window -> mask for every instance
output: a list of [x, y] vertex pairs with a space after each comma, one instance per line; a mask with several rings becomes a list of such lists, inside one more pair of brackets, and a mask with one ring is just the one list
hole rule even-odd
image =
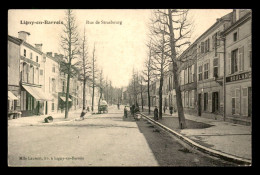
[[191, 67], [192, 69], [191, 65], [188, 69], [188, 83], [191, 83], [192, 81], [192, 72]]
[[189, 91], [186, 91], [185, 94], [185, 107], [189, 107]]
[[56, 92], [56, 83], [54, 78], [52, 78], [52, 92]]
[[232, 115], [236, 114], [240, 114], [240, 88], [236, 88], [231, 90], [232, 102]]
[[194, 69], [194, 65], [192, 65], [191, 68], [191, 82], [194, 82], [195, 78]]
[[205, 53], [208, 52], [209, 52], [210, 42], [209, 37], [205, 42], [205, 46], [204, 44], [205, 50], [204, 48]]
[[234, 42], [237, 41], [237, 32], [233, 33], [233, 40]]
[[40, 69], [40, 75], [43, 75], [43, 71], [44, 70]]
[[215, 58], [213, 61], [213, 76], [216, 78], [218, 78], [218, 58]]
[[54, 111], [55, 107], [54, 102], [52, 102], [52, 111]]
[[204, 111], [207, 111], [208, 107], [208, 93], [204, 93]]
[[204, 53], [204, 42], [201, 42], [201, 53]]
[[238, 71], [238, 62], [237, 57], [238, 53], [238, 49], [234, 50], [231, 52], [231, 74], [232, 74]]
[[26, 49], [24, 49], [24, 57], [26, 57]]
[[31, 60], [33, 56], [31, 52], [30, 54], [30, 58]]
[[36, 56], [36, 62], [38, 62], [38, 56]]
[[198, 78], [199, 76], [199, 81], [202, 81], [202, 65], [200, 65], [199, 67], [199, 71]]
[[209, 63], [205, 63], [207, 64], [204, 64], [204, 79], [208, 79], [208, 74], [209, 74], [208, 70], [209, 66]]
[[62, 92], [65, 92], [65, 81], [62, 81]]
[[55, 65], [53, 65], [52, 70], [52, 72], [56, 73], [55, 72]]
[[249, 88], [245, 87], [243, 88], [242, 89], [242, 95], [241, 93], [242, 97], [242, 107], [241, 105], [242, 108], [241, 113], [242, 111], [242, 115], [247, 116], [248, 116], [248, 89]]
[[244, 46], [243, 46], [239, 48], [239, 70], [242, 71], [244, 70]]

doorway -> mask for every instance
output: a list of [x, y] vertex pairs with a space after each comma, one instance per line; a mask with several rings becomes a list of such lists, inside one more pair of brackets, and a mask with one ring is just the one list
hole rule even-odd
[[198, 116], [201, 116], [201, 112], [202, 108], [201, 103], [202, 98], [201, 94], [202, 93], [198, 94]]
[[213, 92], [212, 95], [212, 111], [213, 113], [218, 112], [219, 108], [219, 97], [218, 92]]

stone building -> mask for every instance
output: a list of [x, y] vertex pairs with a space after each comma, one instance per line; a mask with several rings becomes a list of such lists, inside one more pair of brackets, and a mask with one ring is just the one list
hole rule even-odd
[[223, 113], [224, 103], [223, 96], [224, 98], [223, 87], [224, 65], [224, 44], [220, 37], [220, 33], [226, 29], [231, 23], [233, 13], [232, 12], [217, 20], [213, 25], [198, 38], [195, 42], [197, 45], [197, 96], [198, 116], [208, 117], [215, 119], [223, 119]]
[[[41, 74], [41, 70], [43, 70], [43, 52], [38, 49], [38, 45], [33, 46], [27, 41], [30, 33], [24, 31], [20, 31], [18, 38], [12, 37], [14, 40], [21, 42], [19, 49], [19, 57], [20, 61], [19, 66], [20, 67], [19, 72], [19, 76], [13, 75], [13, 72], [7, 75], [11, 77], [14, 76], [19, 77], [20, 81], [20, 109], [22, 113], [22, 116], [39, 115], [44, 113], [45, 107], [46, 102], [51, 100], [51, 97], [44, 93], [42, 86], [43, 82], [41, 82], [43, 74]], [[16, 50], [11, 50], [7, 52], [16, 52]]]
[[182, 95], [182, 102], [184, 110], [184, 112], [189, 114], [196, 115], [198, 114], [197, 105], [197, 78], [196, 74], [197, 70], [197, 43], [195, 42], [189, 46], [177, 59], [180, 61], [178, 62], [179, 68], [179, 73], [180, 71], [179, 78], [180, 88]]
[[232, 24], [222, 33], [225, 38], [225, 53], [226, 57], [225, 61], [226, 69], [226, 75], [225, 80], [226, 88], [225, 95], [226, 101], [225, 105], [226, 113], [226, 119], [234, 121], [235, 123], [239, 123], [250, 124], [252, 116], [252, 80], [251, 76], [252, 66], [252, 49], [251, 45], [252, 39], [252, 23], [251, 19], [252, 17], [251, 10], [238, 9], [233, 11], [233, 15]]
[[20, 105], [20, 71], [19, 73], [20, 67], [20, 46], [22, 42], [22, 41], [14, 37], [10, 36], [8, 36], [8, 104], [8, 112], [15, 111], [19, 111], [21, 110]]

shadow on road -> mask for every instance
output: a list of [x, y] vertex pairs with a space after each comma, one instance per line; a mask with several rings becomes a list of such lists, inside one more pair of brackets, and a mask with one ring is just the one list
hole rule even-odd
[[150, 148], [153, 153], [155, 158], [160, 166], [231, 166], [230, 164], [214, 158], [214, 159], [211, 158], [190, 150], [186, 148], [182, 145], [176, 140], [167, 133], [156, 126], [153, 125], [144, 119], [140, 119], [142, 120], [136, 122], [138, 127], [140, 131], [144, 136]]

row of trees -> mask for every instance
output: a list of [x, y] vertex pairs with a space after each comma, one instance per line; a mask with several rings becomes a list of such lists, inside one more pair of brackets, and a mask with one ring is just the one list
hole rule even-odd
[[[79, 71], [79, 78], [83, 83], [83, 107], [82, 111], [84, 112], [86, 109], [86, 92], [88, 83], [92, 89], [92, 101], [91, 110], [94, 111], [94, 98], [95, 92], [98, 88], [99, 93], [99, 97], [98, 106], [99, 106], [102, 99], [105, 99], [108, 103], [112, 104], [121, 103], [121, 98], [120, 91], [122, 95], [122, 89], [112, 87], [112, 83], [108, 79], [104, 80], [103, 71], [100, 67], [99, 69], [97, 64], [96, 49], [96, 44], [94, 43], [93, 49], [90, 54], [89, 51], [85, 29], [82, 36], [78, 33], [78, 28], [77, 28], [75, 15], [74, 15], [72, 10], [67, 10], [65, 14], [65, 18], [63, 26], [63, 30], [61, 36], [60, 35], [61, 41], [61, 47], [64, 52], [65, 59], [63, 65], [64, 63], [67, 75], [67, 81], [65, 113], [65, 118], [68, 118], [68, 101], [70, 89], [70, 78], [76, 74], [73, 71], [72, 66], [76, 67]], [[72, 60], [76, 60], [73, 64]]]
[[[152, 13], [149, 26], [149, 39], [146, 45], [148, 49], [147, 56], [145, 62], [144, 69], [139, 76], [138, 73], [133, 72], [133, 76], [132, 80], [128, 86], [129, 92], [133, 96], [136, 104], [136, 97], [138, 93], [144, 93], [139, 87], [144, 87], [138, 82], [141, 80], [146, 84], [147, 88], [146, 88], [148, 96], [148, 111], [150, 115], [150, 87], [152, 80], [156, 79], [159, 80], [159, 119], [162, 119], [162, 89], [165, 75], [166, 76], [172, 73], [175, 86], [177, 108], [180, 128], [182, 129], [186, 128], [186, 124], [185, 119], [183, 108], [181, 93], [179, 83], [179, 64], [189, 60], [180, 60], [178, 56], [180, 55], [182, 51], [186, 46], [190, 44], [189, 39], [191, 35], [191, 22], [189, 22], [187, 17], [188, 13], [188, 10], [182, 9], [165, 9], [161, 10], [160, 9], [156, 10], [153, 10]], [[138, 81], [136, 81], [136, 75], [143, 78], [137, 78]], [[172, 65], [171, 69], [168, 68]]]

